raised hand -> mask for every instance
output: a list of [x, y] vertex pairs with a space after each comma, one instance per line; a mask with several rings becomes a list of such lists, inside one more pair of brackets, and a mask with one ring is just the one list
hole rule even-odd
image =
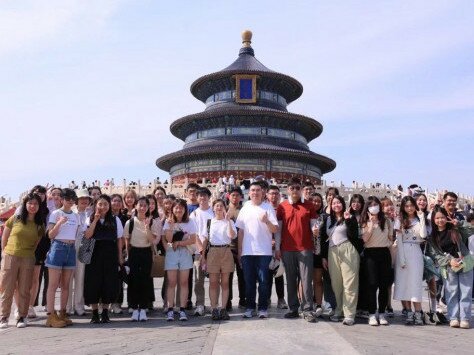
[[56, 220], [57, 224], [61, 225], [65, 224], [68, 220], [69, 219], [65, 216], [58, 216], [57, 221]]
[[348, 211], [350, 210], [347, 210], [345, 211], [343, 217], [344, 215], [344, 219], [349, 219], [351, 216], [350, 212]]
[[447, 220], [448, 220], [447, 223], [451, 223], [455, 228], [458, 225], [459, 221], [455, 218], [449, 217], [448, 215]]

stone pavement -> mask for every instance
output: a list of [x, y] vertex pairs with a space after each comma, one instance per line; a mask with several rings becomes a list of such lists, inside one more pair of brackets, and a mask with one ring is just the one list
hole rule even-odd
[[[273, 307], [269, 310], [270, 318], [263, 320], [257, 319], [245, 320], [241, 318], [242, 311], [235, 307], [230, 321], [212, 322], [208, 313], [205, 317], [194, 317], [190, 314], [188, 322], [166, 322], [162, 309], [149, 313], [149, 321], [142, 323], [133, 323], [129, 321], [129, 315], [112, 315], [113, 323], [106, 325], [89, 325], [90, 313], [85, 317], [72, 317], [75, 323], [72, 327], [61, 329], [44, 328], [45, 312], [38, 312], [39, 318], [30, 322], [26, 329], [18, 329], [13, 326], [13, 316], [9, 328], [0, 332], [1, 345], [0, 354], [135, 354], [262, 354], [266, 353], [281, 354], [408, 354], [466, 354], [474, 349], [474, 330], [452, 329], [446, 326], [407, 327], [403, 325], [399, 308], [390, 326], [369, 327], [366, 320], [359, 320], [354, 326], [350, 327], [328, 321], [326, 317], [315, 323], [308, 323], [302, 319], [287, 320], [283, 318], [284, 311], [275, 308], [276, 295], [273, 294]], [[160, 295], [162, 280], [156, 279], [156, 295]], [[238, 294], [236, 284], [234, 284], [234, 295]], [[154, 305], [162, 305], [161, 299]], [[398, 302], [394, 302], [394, 307], [398, 306]]]

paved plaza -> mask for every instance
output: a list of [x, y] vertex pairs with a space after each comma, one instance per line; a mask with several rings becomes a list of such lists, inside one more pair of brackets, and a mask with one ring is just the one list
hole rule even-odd
[[[350, 327], [337, 323], [330, 322], [326, 316], [315, 323], [308, 323], [302, 319], [283, 319], [285, 310], [276, 309], [276, 295], [273, 293], [273, 304], [269, 311], [270, 318], [263, 320], [257, 319], [245, 320], [241, 318], [242, 310], [234, 308], [230, 321], [212, 322], [208, 313], [205, 317], [194, 317], [190, 314], [188, 322], [166, 322], [162, 309], [161, 298], [156, 302], [157, 310], [148, 314], [149, 320], [143, 323], [131, 323], [127, 314], [112, 317], [113, 322], [107, 325], [89, 325], [90, 312], [84, 317], [73, 317], [74, 326], [62, 329], [52, 329], [44, 326], [46, 316], [44, 312], [38, 312], [38, 318], [30, 322], [28, 327], [24, 329], [15, 328], [11, 319], [9, 329], [0, 330], [0, 338], [3, 339], [0, 354], [197, 354], [374, 354], [467, 354], [474, 348], [474, 330], [452, 329], [446, 326], [407, 327], [402, 322], [398, 302], [392, 303], [396, 308], [396, 315], [389, 326], [370, 327], [365, 320], [358, 320], [355, 326]], [[155, 279], [156, 295], [160, 295], [162, 279]], [[237, 286], [234, 282], [234, 295], [238, 294]]]

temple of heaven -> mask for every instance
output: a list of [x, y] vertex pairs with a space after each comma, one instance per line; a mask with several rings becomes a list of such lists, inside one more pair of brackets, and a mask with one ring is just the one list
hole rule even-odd
[[238, 180], [248, 179], [260, 175], [283, 182], [295, 176], [319, 184], [323, 174], [332, 171], [337, 164], [331, 159], [308, 150], [308, 143], [320, 135], [323, 128], [319, 122], [309, 117], [288, 112], [287, 105], [302, 96], [303, 87], [296, 79], [269, 69], [256, 59], [251, 44], [252, 33], [245, 30], [242, 34], [242, 47], [236, 60], [223, 70], [203, 76], [193, 82], [190, 89], [192, 94], [206, 105], [205, 111], [183, 117], [173, 122], [170, 127], [172, 134], [185, 142], [182, 150], [157, 158], [156, 164], [159, 168], [170, 173], [172, 182], [176, 183], [209, 181], [227, 175], [232, 175]]

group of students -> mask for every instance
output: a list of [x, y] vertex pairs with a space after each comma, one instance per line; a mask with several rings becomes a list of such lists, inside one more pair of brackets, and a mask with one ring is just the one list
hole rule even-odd
[[[194, 315], [205, 315], [205, 278], [209, 277], [209, 295], [212, 320], [228, 320], [232, 305], [232, 284], [235, 271], [238, 280], [239, 304], [245, 318], [267, 318], [274, 272], [278, 268], [285, 270], [288, 305], [285, 300], [283, 276], [275, 277], [279, 308], [288, 309], [285, 318], [303, 318], [312, 323], [323, 314], [323, 299], [331, 306], [330, 320], [353, 325], [357, 316], [367, 317], [370, 325], [389, 325], [388, 318], [393, 317], [391, 302], [394, 283], [393, 299], [401, 301], [406, 324], [440, 324], [445, 318], [436, 308], [441, 298], [445, 301], [450, 327], [470, 328], [473, 275], [473, 259], [469, 250], [468, 237], [473, 234], [472, 215], [464, 216], [456, 210], [457, 195], [448, 191], [438, 203], [430, 205], [425, 194], [402, 197], [399, 214], [390, 199], [371, 196], [365, 201], [361, 195], [352, 195], [347, 205], [336, 188], [329, 188], [324, 199], [309, 182], [303, 184], [296, 178], [290, 181], [287, 189], [288, 199], [282, 201], [279, 188], [264, 181], [252, 181], [246, 202], [239, 187], [230, 190], [226, 199], [211, 200], [211, 190], [190, 182], [186, 189], [187, 200], [168, 195], [160, 186], [151, 194], [139, 198], [132, 188], [123, 196], [102, 194], [99, 187], [77, 190], [35, 186], [6, 224], [2, 239], [2, 257], [0, 275], [0, 328], [7, 328], [13, 300], [17, 304], [16, 327], [26, 327], [26, 318], [35, 318], [34, 304], [38, 294], [41, 268], [47, 267], [47, 327], [65, 327], [72, 324], [71, 314], [83, 315], [87, 304], [92, 310], [91, 323], [110, 323], [109, 312], [121, 313], [124, 299], [123, 281], [128, 282], [127, 299], [132, 321], [147, 321], [147, 309], [152, 309], [155, 295], [151, 274], [153, 255], [160, 251], [164, 258], [165, 275], [161, 294], [167, 321], [188, 320], [186, 310], [193, 309], [192, 290], [195, 295]], [[430, 293], [430, 311], [422, 313], [423, 279], [427, 283]], [[55, 298], [60, 287], [59, 313], [55, 310]]]

